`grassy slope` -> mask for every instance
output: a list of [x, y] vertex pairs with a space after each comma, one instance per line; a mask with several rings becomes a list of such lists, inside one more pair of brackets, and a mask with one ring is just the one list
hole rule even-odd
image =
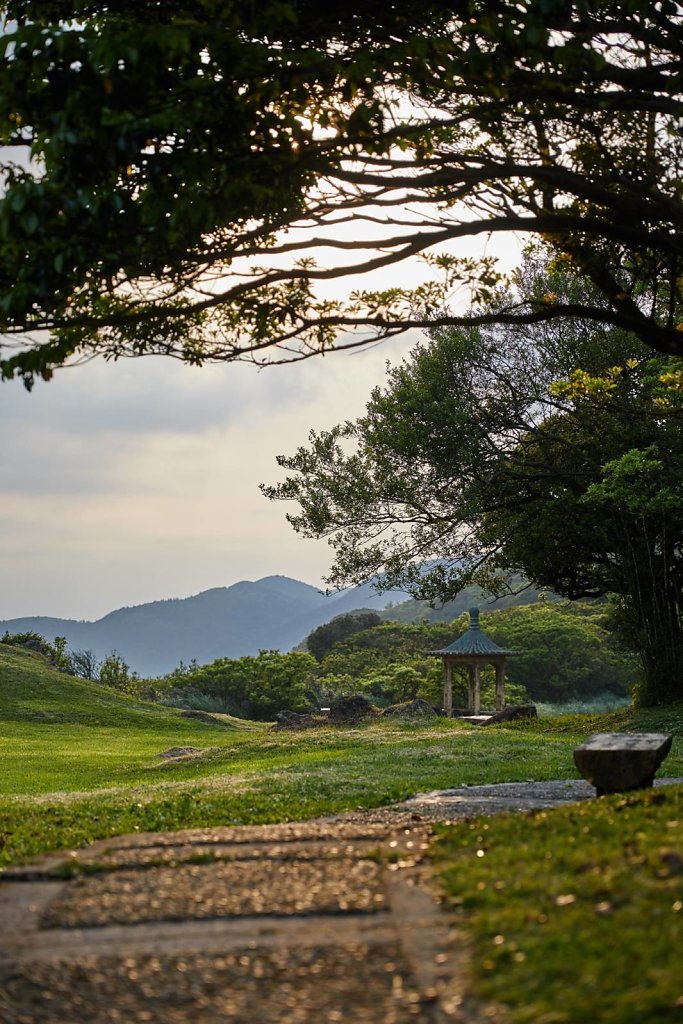
[[[442, 719], [431, 725], [379, 724], [351, 730], [308, 733], [278, 733], [232, 720], [227, 729], [181, 718], [179, 711], [148, 704], [55, 672], [39, 656], [0, 646], [0, 727], [4, 741], [0, 755], [0, 863], [126, 831], [288, 820], [336, 811], [379, 806], [428, 789], [499, 781], [575, 777], [571, 749], [595, 728], [634, 728], [633, 712], [624, 711], [594, 718], [554, 719], [540, 724], [482, 730]], [[156, 755], [172, 746], [192, 746], [201, 749], [200, 755], [169, 763]], [[680, 744], [667, 761], [667, 772], [683, 774]], [[645, 728], [667, 726], [661, 716], [642, 720]], [[665, 712], [670, 726], [682, 724], [671, 715]]]
[[33, 794], [67, 790], [82, 790], [143, 781], [158, 754], [172, 746], [206, 747], [216, 742], [224, 743], [246, 724], [219, 715], [230, 728], [208, 725], [196, 720], [184, 719], [177, 710], [146, 703], [89, 682], [61, 674], [49, 667], [42, 656], [0, 644], [0, 726], [3, 742], [1, 754], [0, 794]]

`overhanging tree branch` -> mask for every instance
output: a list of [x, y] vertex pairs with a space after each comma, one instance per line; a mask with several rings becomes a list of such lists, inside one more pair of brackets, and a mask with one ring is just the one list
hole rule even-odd
[[[28, 384], [72, 358], [164, 353], [195, 362], [249, 357], [279, 362], [361, 343], [343, 336], [348, 327], [365, 332], [364, 342], [429, 324], [460, 281], [486, 299], [497, 286], [489, 261], [441, 261], [444, 279], [409, 290], [373, 288], [371, 274], [467, 238], [516, 231], [544, 241], [576, 273], [590, 276], [602, 294], [601, 301], [575, 314], [632, 330], [647, 344], [669, 354], [683, 352], [680, 267], [683, 212], [680, 60], [683, 53], [681, 11], [676, 3], [602, 4], [599, 16], [587, 1], [540, 3], [366, 5], [335, 12], [311, 0], [257, 10], [236, 0], [76, 4], [67, 23], [60, 6], [36, 0], [0, 4], [6, 20], [5, 57], [0, 67], [1, 143], [29, 146], [35, 163], [28, 168], [6, 161], [6, 192], [0, 203], [0, 328], [6, 339], [0, 361], [3, 376], [22, 375]], [[361, 273], [369, 282], [348, 301], [322, 302], [315, 284]], [[575, 315], [552, 304], [515, 315]], [[371, 251], [378, 255], [337, 265], [336, 253]], [[315, 252], [329, 257], [326, 267], [310, 264]], [[385, 220], [388, 231], [377, 241], [372, 233]]]

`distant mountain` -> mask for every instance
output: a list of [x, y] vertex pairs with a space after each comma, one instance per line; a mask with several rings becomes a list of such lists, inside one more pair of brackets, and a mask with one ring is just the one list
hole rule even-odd
[[100, 659], [114, 649], [142, 676], [153, 676], [171, 671], [180, 661], [205, 663], [220, 657], [238, 657], [267, 649], [291, 650], [316, 627], [343, 613], [362, 608], [383, 609], [389, 602], [406, 598], [402, 591], [378, 595], [368, 584], [327, 596], [314, 586], [283, 576], [270, 576], [256, 581], [242, 581], [229, 587], [212, 589], [188, 598], [163, 600], [116, 610], [94, 622], [38, 616], [0, 621], [0, 633], [35, 631], [51, 640], [56, 636], [66, 636], [68, 648], [93, 650]]
[[457, 618], [473, 606], [477, 606], [483, 611], [492, 611], [534, 603], [541, 599], [550, 602], [562, 600], [557, 595], [547, 590], [541, 590], [531, 587], [521, 589], [523, 580], [519, 579], [513, 581], [520, 588], [518, 592], [494, 599], [475, 584], [464, 588], [455, 599], [432, 608], [428, 602], [410, 599], [386, 605], [382, 612], [382, 617], [388, 621], [397, 621], [402, 623], [439, 622], [449, 622]]

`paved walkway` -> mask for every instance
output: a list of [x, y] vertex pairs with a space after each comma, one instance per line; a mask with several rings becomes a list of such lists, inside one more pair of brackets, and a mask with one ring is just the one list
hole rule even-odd
[[0, 1018], [4, 1024], [174, 1024], [400, 1024], [417, 1020], [426, 1024], [495, 1022], [503, 1019], [497, 1007], [479, 1005], [465, 992], [466, 947], [429, 881], [430, 819], [456, 819], [477, 813], [551, 806], [593, 795], [587, 784], [561, 782], [475, 787], [419, 796], [398, 808], [301, 824], [224, 828], [116, 837], [68, 855], [48, 856], [33, 864], [6, 871], [0, 890]]

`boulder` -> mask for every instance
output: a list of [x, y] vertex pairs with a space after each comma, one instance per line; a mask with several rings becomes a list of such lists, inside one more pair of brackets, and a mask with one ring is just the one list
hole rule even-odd
[[476, 723], [482, 727], [494, 724], [527, 718], [533, 718], [537, 717], [537, 708], [533, 705], [514, 705], [492, 715], [485, 720]]
[[382, 711], [382, 715], [387, 716], [410, 719], [419, 718], [431, 718], [436, 717], [436, 713], [433, 707], [426, 700], [419, 698], [413, 700], [389, 706]]
[[292, 730], [314, 728], [327, 723], [323, 721], [314, 718], [311, 714], [301, 714], [286, 709], [277, 713], [275, 725], [272, 727], [277, 730], [288, 729]]
[[357, 694], [347, 697], [341, 697], [333, 701], [327, 720], [332, 724], [341, 724], [352, 723], [367, 719], [378, 714], [378, 710], [366, 696], [361, 694]]

